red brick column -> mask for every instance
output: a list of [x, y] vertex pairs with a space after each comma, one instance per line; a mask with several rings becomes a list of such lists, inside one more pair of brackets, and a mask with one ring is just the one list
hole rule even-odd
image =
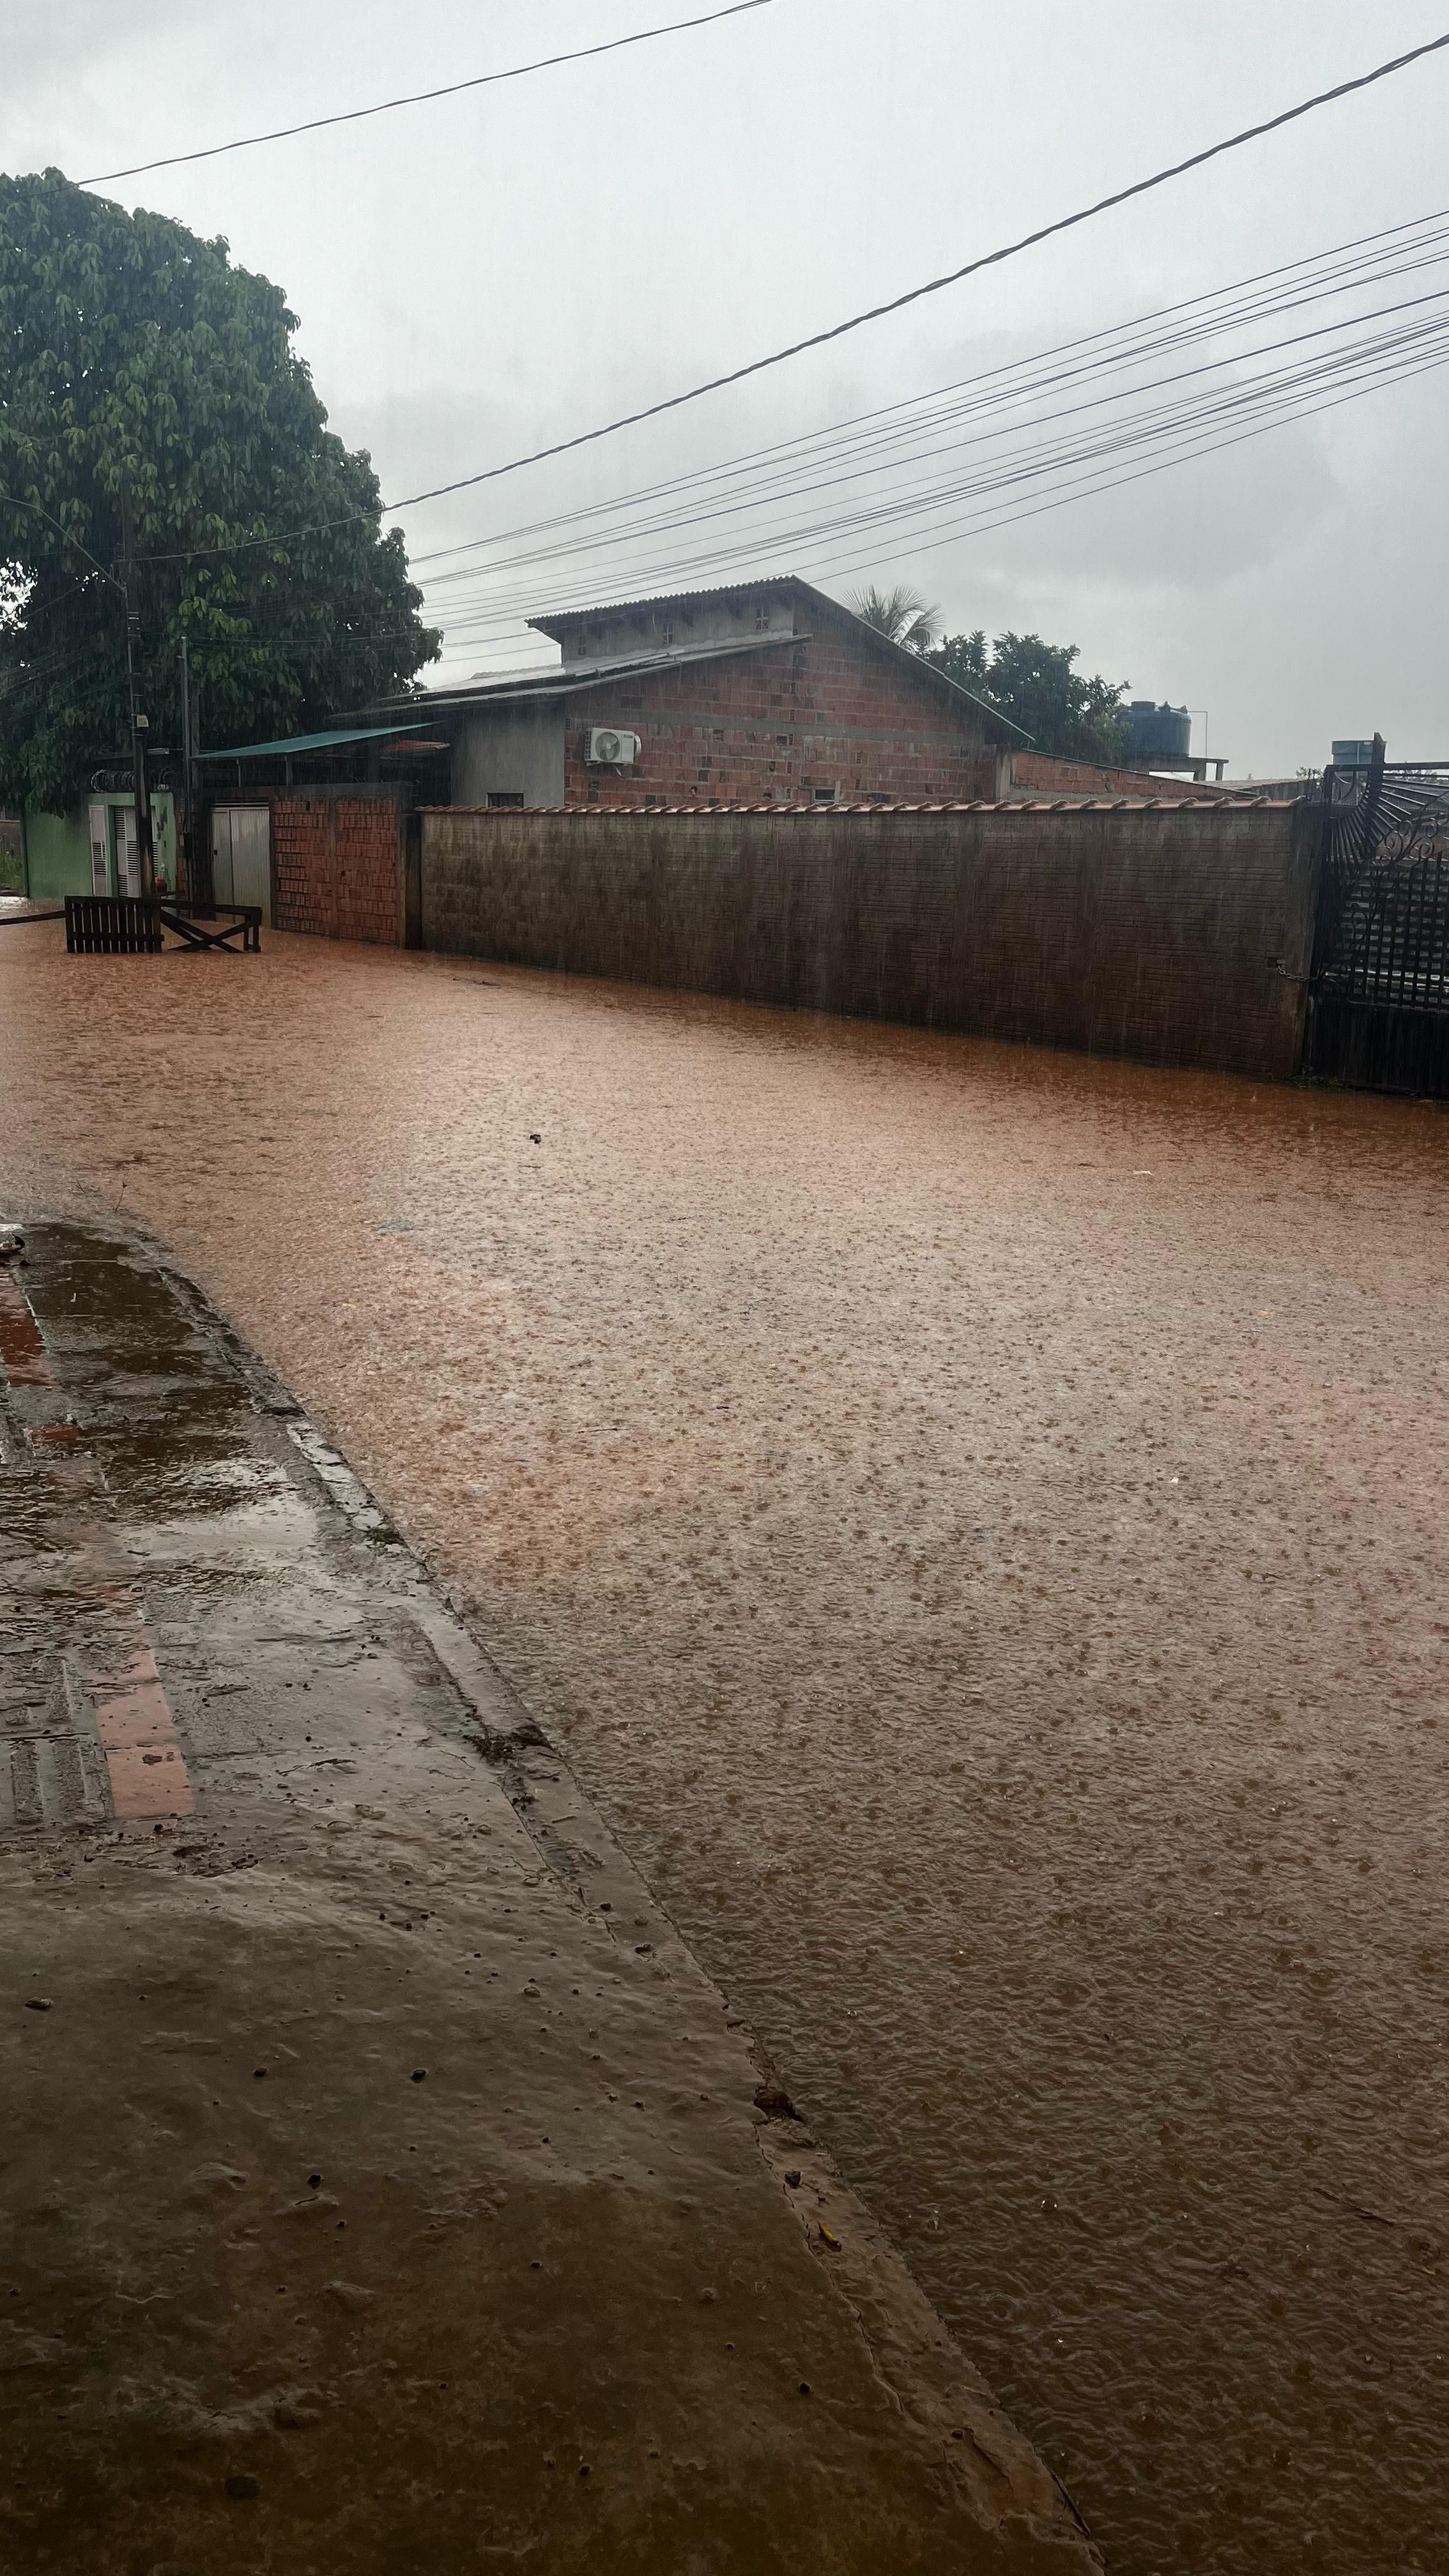
[[271, 804], [275, 926], [279, 929], [375, 944], [402, 945], [398, 817], [392, 797], [298, 794], [276, 797]]

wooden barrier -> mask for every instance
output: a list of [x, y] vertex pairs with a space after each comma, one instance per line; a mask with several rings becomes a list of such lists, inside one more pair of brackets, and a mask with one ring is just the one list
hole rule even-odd
[[147, 954], [161, 952], [166, 929], [188, 948], [258, 953], [262, 915], [260, 906], [217, 905], [200, 918], [166, 898], [66, 896], [67, 951], [72, 954]]
[[88, 895], [68, 895], [65, 900], [67, 951], [72, 954], [134, 954], [159, 952], [163, 945], [160, 902], [155, 898]]

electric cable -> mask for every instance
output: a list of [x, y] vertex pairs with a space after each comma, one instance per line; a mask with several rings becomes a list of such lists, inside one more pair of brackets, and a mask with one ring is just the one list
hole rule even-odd
[[331, 114], [286, 127], [96, 175], [75, 183], [84, 188], [166, 168], [189, 164], [343, 124], [365, 120], [402, 108], [434, 101], [637, 46], [656, 39], [704, 27], [773, 4], [775, 0], [732, 0], [732, 4], [704, 15], [645, 30], [509, 68], [351, 110]]
[[[1263, 433], [1268, 429], [1330, 409], [1390, 382], [1417, 375], [1449, 361], [1436, 353], [1424, 358], [1410, 351], [1392, 365], [1377, 367], [1367, 382], [1326, 398], [1300, 403], [1285, 410], [1281, 406], [1247, 430], [1236, 429], [1230, 437], [1196, 441], [1150, 466], [1125, 475], [1087, 476], [1056, 497], [990, 517], [978, 512], [972, 520], [952, 526], [933, 519], [921, 543], [903, 549], [899, 543], [892, 545], [893, 560], [907, 553], [926, 551], [957, 536], [984, 534], [1128, 482], [1142, 479], [1146, 472], [1157, 472]], [[720, 567], [720, 557], [716, 554], [681, 565], [678, 560], [630, 576], [631, 591], [639, 581], [678, 584], [686, 575]], [[813, 565], [807, 560], [798, 567], [802, 575], [827, 579], [838, 573], [868, 569], [873, 558], [869, 556]], [[513, 623], [517, 612], [503, 607], [490, 619], [470, 630], [477, 636]], [[571, 607], [604, 606], [595, 593], [583, 600], [558, 599], [551, 613], [568, 614]], [[735, 559], [744, 563], [766, 543], [778, 548], [779, 539], [765, 538], [733, 550]], [[794, 533], [810, 538], [827, 537], [833, 532], [828, 528]], [[856, 527], [857, 539], [874, 520], [865, 514]], [[452, 645], [468, 639], [452, 629]], [[1005, 484], [1021, 480], [1015, 473], [1002, 479]], [[742, 580], [750, 576], [740, 570], [734, 577]], [[1118, 442], [1119, 453], [1126, 454], [1126, 445]], [[919, 515], [921, 504], [912, 506]], [[849, 534], [848, 528], [833, 533]]]
[[[382, 505], [382, 515], [390, 515], [515, 472], [598, 441], [724, 389], [838, 339], [1011, 258], [1339, 100], [1363, 90], [1449, 46], [1448, 32], [1232, 135], [991, 252], [841, 322], [670, 397], [507, 462]], [[371, 515], [358, 512], [282, 535], [239, 540], [214, 547], [181, 550], [149, 560], [174, 560], [241, 551], [260, 544], [281, 544]]]
[[1235, 134], [998, 249], [827, 328], [655, 404], [521, 458], [417, 493], [386, 507], [388, 515], [487, 481], [613, 434], [735, 384], [886, 317], [1019, 254], [1332, 103], [1368, 87], [1449, 46], [1449, 32]]
[[81, 542], [70, 534], [43, 506], [0, 490], [0, 503], [39, 516], [60, 535], [65, 542], [75, 548], [109, 584], [119, 589], [124, 587], [108, 569], [97, 560]]
[[[495, 573], [607, 547], [611, 550], [639, 536], [666, 531], [672, 527], [697, 526], [759, 508], [771, 495], [757, 491], [724, 501], [712, 510], [684, 511], [604, 532], [583, 547], [576, 541], [531, 550], [486, 568], [472, 565], [437, 575], [424, 583], [425, 596], [432, 598], [446, 585], [478, 581], [481, 572]], [[1447, 289], [1435, 293], [1290, 336], [1228, 357], [1212, 359], [1132, 389], [1140, 394], [1284, 350], [1424, 303], [1442, 303]], [[882, 470], [878, 458], [777, 494], [776, 498], [800, 497], [877, 476]], [[1011, 429], [978, 431], [974, 437], [953, 439], [943, 446], [921, 449], [911, 462], [923, 462], [1013, 434]], [[1111, 391], [1040, 416], [1035, 427], [1119, 403], [1128, 397], [1121, 391]]]
[[[851, 524], [877, 527], [976, 489], [1001, 489], [1025, 475], [1036, 477], [1098, 453], [1122, 452], [1147, 440], [1194, 432], [1221, 412], [1238, 412], [1247, 404], [1282, 406], [1315, 380], [1370, 363], [1407, 364], [1425, 334], [1443, 335], [1449, 319], [1438, 310], [1393, 332], [1364, 337], [1361, 326], [1376, 317], [1359, 315], [1335, 329], [1360, 326], [1360, 337], [1343, 348], [1316, 352], [1310, 360], [1266, 371], [1235, 385], [1198, 385], [1184, 401], [1149, 406], [1063, 441], [1038, 441], [987, 464], [984, 473], [965, 483], [955, 474], [943, 482], [908, 485], [855, 512]], [[616, 573], [613, 589], [626, 582], [635, 594], [646, 578], [674, 578], [707, 565], [714, 572], [741, 558], [820, 539], [832, 522], [798, 522], [783, 528], [771, 523], [752, 532], [741, 546], [713, 547], [704, 556]], [[614, 531], [583, 544], [532, 550], [491, 568], [492, 573], [515, 572], [606, 550], [614, 560], [625, 538], [685, 530], [727, 513], [687, 514], [660, 528], [647, 524], [634, 531]], [[1033, 436], [1042, 422], [1025, 422], [990, 431], [956, 445], [977, 446]], [[541, 583], [535, 570], [530, 595], [483, 591], [500, 624], [514, 602], [536, 604]], [[447, 612], [430, 587], [424, 612], [435, 621]], [[460, 614], [466, 618], [472, 603], [458, 602], [449, 629], [456, 639]], [[797, 500], [828, 486], [815, 485], [782, 498]], [[1236, 356], [1218, 362], [1215, 371], [1240, 362]], [[1117, 392], [1106, 399], [1115, 405], [1130, 397]], [[1430, 300], [1442, 309], [1447, 289]]]
[[[774, 460], [806, 461], [903, 443], [917, 436], [917, 425], [933, 427], [1000, 401], [1023, 402], [1034, 392], [1135, 365], [1143, 358], [1219, 336], [1233, 323], [1294, 309], [1442, 262], [1449, 235], [1445, 209], [1150, 314], [993, 368], [827, 426], [625, 493], [410, 558], [410, 570], [430, 585], [473, 576], [473, 567], [427, 577], [421, 567], [614, 515], [624, 507], [733, 481]], [[1343, 255], [1377, 244], [1431, 255], [1385, 262], [1389, 249], [1347, 261]], [[1248, 290], [1291, 276], [1292, 284], [1254, 297]], [[780, 475], [794, 469], [782, 461]]]

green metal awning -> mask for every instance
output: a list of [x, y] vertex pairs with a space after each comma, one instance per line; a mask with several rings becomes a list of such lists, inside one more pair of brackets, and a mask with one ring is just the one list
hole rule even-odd
[[417, 722], [362, 729], [340, 729], [220, 750], [209, 750], [196, 754], [198, 761], [235, 761], [253, 758], [287, 756], [327, 749], [374, 739], [392, 738], [405, 733], [418, 733], [427, 730], [430, 719], [422, 719]]

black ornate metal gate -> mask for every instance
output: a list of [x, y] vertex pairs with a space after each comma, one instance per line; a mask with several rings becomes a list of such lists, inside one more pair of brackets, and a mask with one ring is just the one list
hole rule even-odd
[[1449, 1098], [1449, 762], [1388, 764], [1378, 743], [1371, 764], [1328, 768], [1321, 784], [1322, 834], [1317, 924], [1305, 1038], [1304, 1073], [1353, 1087]]

